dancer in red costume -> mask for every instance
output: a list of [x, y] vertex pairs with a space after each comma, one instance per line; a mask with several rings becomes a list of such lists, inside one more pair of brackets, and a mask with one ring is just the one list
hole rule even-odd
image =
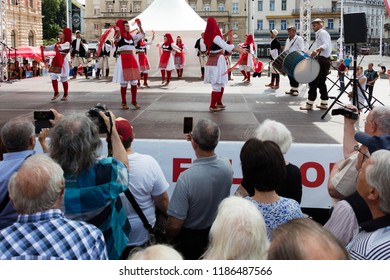
[[[158, 45], [160, 49], [161, 53], [159, 64], [159, 68], [161, 71], [162, 78], [162, 82], [163, 86], [167, 86], [169, 84], [173, 68], [174, 69], [175, 69], [173, 52], [175, 51], [177, 52], [181, 52], [181, 50], [174, 42], [171, 34], [167, 32], [164, 36], [164, 42]], [[165, 82], [165, 77], [167, 78]]]
[[128, 109], [126, 98], [126, 92], [128, 84], [130, 82], [132, 99], [131, 104], [137, 109], [141, 108], [137, 101], [137, 84], [140, 77], [140, 71], [134, 54], [135, 46], [145, 35], [139, 19], [135, 19], [138, 26], [139, 34], [132, 34], [130, 31], [130, 27], [128, 22], [123, 20], [118, 20], [115, 29], [116, 30], [115, 37], [117, 56], [118, 56], [114, 71], [113, 82], [120, 84], [120, 89], [122, 101], [121, 105], [122, 109]]
[[[151, 41], [152, 42], [147, 42], [147, 40], [141, 39], [138, 43], [136, 47], [136, 52], [137, 56], [136, 57], [139, 67], [141, 74], [143, 77], [144, 82], [143, 83], [143, 87], [149, 88], [148, 81], [148, 73], [150, 69], [150, 65], [147, 56], [147, 52], [148, 46], [152, 45], [155, 37], [155, 33], [153, 31], [153, 35]], [[138, 85], [140, 86], [140, 81], [138, 81]]]
[[255, 51], [253, 35], [251, 34], [247, 34], [246, 36], [246, 40], [244, 43], [240, 44], [240, 47], [245, 49], [248, 51], [247, 52], [241, 55], [240, 59], [239, 68], [244, 77], [243, 81], [247, 83], [250, 83], [250, 79], [251, 75], [250, 71], [254, 66], [254, 57]]
[[43, 53], [43, 50], [48, 51], [54, 51], [57, 53], [53, 59], [49, 69], [50, 76], [52, 83], [54, 94], [51, 100], [56, 100], [60, 95], [58, 88], [58, 77], [63, 85], [64, 94], [60, 101], [64, 101], [68, 100], [68, 86], [69, 64], [69, 60], [68, 55], [71, 45], [72, 36], [72, 32], [70, 28], [65, 28], [59, 31], [58, 38], [59, 40], [56, 44], [48, 46], [41, 46], [41, 53]]
[[222, 98], [224, 91], [225, 84], [228, 82], [227, 67], [226, 61], [224, 55], [224, 51], [232, 52], [247, 53], [246, 49], [240, 48], [227, 44], [224, 40], [215, 18], [209, 17], [208, 19], [204, 36], [204, 42], [209, 52], [209, 57], [205, 69], [205, 77], [204, 82], [212, 84], [211, 100], [209, 110], [213, 112], [219, 111], [224, 109], [227, 107], [222, 102]]
[[188, 49], [184, 44], [181, 37], [177, 35], [176, 44], [181, 50], [181, 52], [175, 52], [174, 58], [174, 62], [178, 77], [179, 78], [181, 78], [183, 74], [185, 62], [185, 54], [187, 54]]

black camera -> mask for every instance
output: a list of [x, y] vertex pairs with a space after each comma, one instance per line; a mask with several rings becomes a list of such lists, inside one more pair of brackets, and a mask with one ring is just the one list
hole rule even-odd
[[353, 109], [348, 108], [344, 107], [341, 108], [333, 109], [331, 113], [331, 115], [342, 115], [347, 118], [354, 120], [357, 120], [359, 116], [357, 112]]
[[104, 112], [106, 116], [110, 117], [110, 113], [106, 111], [108, 110], [106, 105], [101, 103], [99, 103], [94, 107], [92, 108], [87, 112], [87, 116], [98, 126], [100, 135], [101, 134], [106, 133], [108, 132], [107, 127], [102, 117], [100, 116], [99, 112]]

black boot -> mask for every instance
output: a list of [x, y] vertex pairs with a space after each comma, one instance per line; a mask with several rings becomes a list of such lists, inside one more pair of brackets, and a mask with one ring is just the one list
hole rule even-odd
[[105, 77], [108, 78], [109, 74], [109, 69], [107, 67], [106, 71], [105, 75], [106, 73]]
[[73, 67], [73, 77], [70, 79], [76, 79], [77, 75], [77, 67]]
[[101, 69], [99, 68], [98, 67], [95, 75], [95, 79], [97, 79], [97, 81], [100, 77], [100, 73]]
[[83, 69], [86, 79], [89, 79], [88, 75], [88, 71], [87, 67], [83, 67]]

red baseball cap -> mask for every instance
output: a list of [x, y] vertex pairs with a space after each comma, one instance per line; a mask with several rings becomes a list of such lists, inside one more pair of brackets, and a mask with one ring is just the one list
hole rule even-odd
[[126, 140], [131, 136], [133, 135], [133, 128], [130, 122], [127, 120], [123, 118], [119, 117], [120, 118], [116, 118], [115, 122], [115, 126], [122, 141]]

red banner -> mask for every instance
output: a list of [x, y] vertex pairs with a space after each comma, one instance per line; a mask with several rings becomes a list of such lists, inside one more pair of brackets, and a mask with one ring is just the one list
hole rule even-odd
[[390, 0], [384, 0], [384, 1], [386, 8], [388, 16], [389, 18], [390, 14]]

